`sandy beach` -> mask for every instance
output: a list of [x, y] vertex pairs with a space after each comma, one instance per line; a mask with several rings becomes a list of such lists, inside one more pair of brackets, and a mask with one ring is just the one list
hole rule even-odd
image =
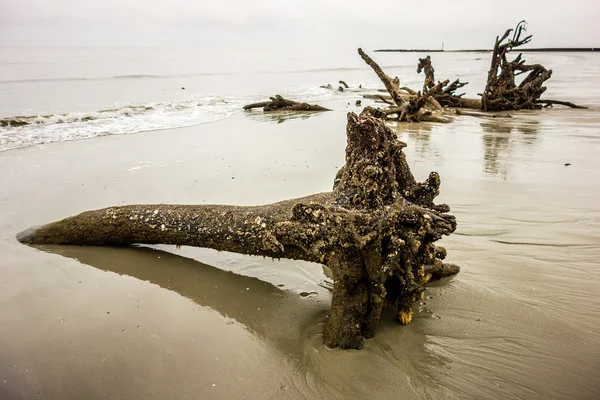
[[372, 398], [465, 398], [592, 399], [599, 398], [598, 369], [600, 365], [600, 270], [598, 263], [600, 238], [598, 110], [549, 110], [520, 113], [508, 122], [461, 116], [451, 125], [405, 125], [396, 127], [415, 176], [423, 180], [432, 169], [442, 176], [441, 202], [449, 203], [458, 220], [458, 232], [443, 240], [451, 261], [462, 266], [460, 275], [431, 285], [423, 302], [415, 305], [414, 323], [403, 327], [384, 317], [375, 337], [360, 351], [326, 350], [321, 337], [330, 299], [329, 291], [319, 285], [325, 278], [319, 265], [285, 260], [277, 261], [193, 248], [162, 246], [150, 248], [25, 247], [14, 236], [25, 229], [89, 209], [132, 203], [262, 204], [328, 190], [344, 158], [346, 112], [358, 109], [343, 99], [324, 103], [335, 111], [305, 118], [276, 118], [242, 112], [222, 121], [186, 128], [48, 144], [0, 153], [0, 399], [113, 399]]

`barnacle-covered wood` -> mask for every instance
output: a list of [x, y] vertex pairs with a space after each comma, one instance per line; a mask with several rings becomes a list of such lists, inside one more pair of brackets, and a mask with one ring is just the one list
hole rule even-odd
[[270, 101], [248, 104], [243, 107], [244, 110], [250, 110], [254, 108], [263, 108], [263, 112], [280, 111], [330, 111], [330, 109], [317, 105], [313, 105], [306, 103], [302, 103], [286, 99], [279, 95], [273, 96], [275, 97], [270, 97]]
[[330, 316], [324, 332], [324, 342], [329, 347], [362, 348], [364, 338], [374, 337], [383, 306], [394, 307], [399, 322], [406, 324], [412, 319], [412, 303], [420, 297], [428, 280], [458, 273], [458, 266], [443, 263], [447, 251], [433, 243], [456, 229], [456, 222], [447, 205], [435, 205], [434, 198], [439, 194], [440, 176], [433, 171], [423, 183], [416, 182], [402, 150], [405, 146], [381, 120], [384, 113], [368, 106], [361, 115], [348, 113], [346, 161], [336, 176], [333, 191], [267, 205], [250, 207], [219, 205], [136, 205], [113, 207], [88, 212], [21, 233], [18, 238], [21, 242], [31, 244], [109, 245], [121, 246], [139, 243], [184, 245], [205, 247], [244, 254], [311, 261], [327, 265], [333, 273], [334, 283]]

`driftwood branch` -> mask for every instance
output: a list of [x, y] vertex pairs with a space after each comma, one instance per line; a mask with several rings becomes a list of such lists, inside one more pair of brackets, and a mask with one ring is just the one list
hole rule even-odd
[[377, 95], [373, 95], [372, 99], [376, 99], [391, 106], [395, 106], [395, 104], [391, 98], [392, 97], [387, 96]]
[[435, 86], [435, 82], [434, 69], [431, 63], [431, 60], [429, 54], [426, 58], [419, 58], [419, 62], [417, 68], [417, 73], [424, 71], [425, 77], [423, 87], [423, 92], [427, 92], [427, 90], [432, 88]]
[[419, 58], [419, 62], [417, 66], [417, 73], [424, 72], [425, 76], [423, 87], [423, 93], [432, 98], [442, 107], [459, 108], [470, 108], [481, 109], [481, 101], [477, 99], [468, 99], [462, 98], [464, 94], [456, 94], [455, 91], [461, 88], [468, 84], [468, 82], [461, 82], [457, 79], [451, 83], [449, 80], [435, 82], [435, 71], [432, 65], [430, 56], [423, 58]]
[[462, 98], [457, 98], [456, 101], [458, 105], [455, 107], [460, 108], [481, 109], [482, 107], [482, 101], [479, 99], [464, 98], [460, 97]]
[[405, 91], [411, 95], [416, 95], [419, 93], [410, 88], [406, 87], [401, 87], [400, 90]]
[[[439, 113], [442, 108], [436, 100], [431, 98], [428, 94], [417, 92], [413, 95], [414, 91], [408, 90], [408, 98], [404, 92], [406, 88], [400, 88], [400, 83], [398, 78], [393, 79], [386, 74], [377, 63], [366, 54], [363, 50], [359, 48], [358, 52], [362, 59], [372, 68], [384, 85], [390, 96], [394, 104], [388, 101], [383, 100], [390, 105], [390, 109], [384, 110], [383, 115], [389, 116], [394, 115], [396, 120], [403, 122], [417, 122], [421, 121], [442, 122], [451, 122], [450, 118], [442, 116]], [[433, 109], [427, 109], [426, 106], [430, 106]], [[434, 114], [436, 110], [438, 114]]]
[[440, 176], [433, 171], [423, 183], [417, 183], [411, 172], [401, 148], [406, 147], [380, 119], [386, 115], [368, 106], [360, 116], [348, 113], [346, 162], [335, 178], [333, 191], [268, 205], [249, 207], [218, 205], [137, 205], [113, 207], [88, 212], [21, 233], [17, 239], [28, 244], [56, 244], [124, 246], [138, 243], [188, 245], [246, 254], [311, 261], [327, 265], [333, 273], [334, 283], [331, 310], [324, 335], [324, 343], [329, 347], [362, 348], [364, 338], [373, 337], [383, 306], [393, 307], [400, 323], [410, 323], [412, 303], [420, 298], [429, 279], [459, 272], [457, 266], [442, 263], [447, 251], [433, 243], [456, 229], [456, 222], [447, 205], [436, 205], [433, 201], [439, 192]]
[[359, 47], [358, 52], [361, 57], [375, 72], [384, 85], [385, 88], [392, 98], [392, 99], [397, 106], [401, 106], [406, 103], [401, 93], [399, 85], [399, 80], [390, 78], [388, 75], [386, 75], [379, 65], [373, 60]]
[[275, 97], [270, 97], [270, 101], [255, 103], [246, 105], [242, 108], [245, 110], [250, 110], [256, 108], [263, 108], [263, 112], [280, 111], [330, 111], [330, 109], [317, 105], [311, 105], [307, 103], [302, 103], [286, 99], [279, 95], [273, 96]]
[[539, 104], [543, 105], [544, 108], [552, 107], [554, 105], [561, 105], [566, 106], [572, 108], [583, 109], [587, 109], [587, 107], [575, 104], [567, 101], [553, 100], [544, 99], [542, 100], [537, 100], [536, 103]]

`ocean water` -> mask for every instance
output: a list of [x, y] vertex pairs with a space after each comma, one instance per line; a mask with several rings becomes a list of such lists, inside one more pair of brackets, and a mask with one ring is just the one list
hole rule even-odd
[[[221, 51], [213, 54], [193, 49], [88, 49], [84, 48], [32, 49], [3, 48], [0, 52], [0, 151], [53, 142], [141, 132], [197, 125], [226, 118], [240, 111], [244, 104], [263, 100], [277, 93], [291, 99], [314, 102], [340, 98], [356, 99], [362, 92], [373, 92], [381, 86], [373, 72], [364, 64], [355, 51], [337, 51], [296, 54], [290, 50], [254, 52], [248, 51]], [[541, 62], [555, 70], [548, 95], [587, 103], [599, 98], [600, 93], [586, 83], [600, 72], [600, 56], [596, 54], [566, 54], [536, 54], [528, 57], [531, 62]], [[474, 96], [483, 89], [489, 60], [488, 53], [435, 53], [432, 59], [439, 79], [460, 79], [471, 83], [463, 89], [468, 96]], [[399, 76], [403, 85], [419, 89], [423, 76], [416, 73], [417, 58], [424, 55], [411, 53], [371, 53], [388, 74]], [[343, 79], [354, 89], [342, 93], [336, 90]], [[583, 62], [590, 66], [583, 76], [578, 70], [578, 65]], [[334, 90], [321, 88], [330, 83]], [[361, 84], [363, 91], [356, 90]]]

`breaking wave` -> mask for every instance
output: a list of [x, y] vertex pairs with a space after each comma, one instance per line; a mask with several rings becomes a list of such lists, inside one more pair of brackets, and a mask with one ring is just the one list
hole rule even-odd
[[[13, 149], [48, 143], [92, 138], [101, 136], [126, 134], [192, 126], [224, 119], [242, 110], [243, 105], [262, 100], [266, 97], [231, 97], [209, 96], [185, 101], [154, 103], [88, 112], [73, 112], [61, 114], [50, 114], [4, 117], [0, 118], [0, 152]], [[281, 93], [286, 97], [308, 101], [319, 101], [347, 94], [321, 88], [298, 88], [290, 93]], [[353, 95], [350, 91], [347, 95]]]
[[115, 109], [102, 110], [95, 112], [78, 112], [62, 114], [35, 115], [33, 116], [19, 116], [0, 118], [0, 127], [18, 127], [28, 125], [40, 125], [59, 124], [81, 122], [85, 122], [100, 119], [121, 118], [119, 117], [131, 116], [153, 110], [156, 107], [147, 105], [149, 106], [132, 106]]
[[230, 98], [210, 97], [204, 99], [184, 101], [169, 103], [160, 103], [101, 110], [93, 112], [76, 112], [61, 114], [4, 117], [0, 119], [0, 151], [47, 143], [90, 138], [108, 135], [115, 135], [182, 127], [191, 126], [227, 118], [241, 109], [242, 99]]

